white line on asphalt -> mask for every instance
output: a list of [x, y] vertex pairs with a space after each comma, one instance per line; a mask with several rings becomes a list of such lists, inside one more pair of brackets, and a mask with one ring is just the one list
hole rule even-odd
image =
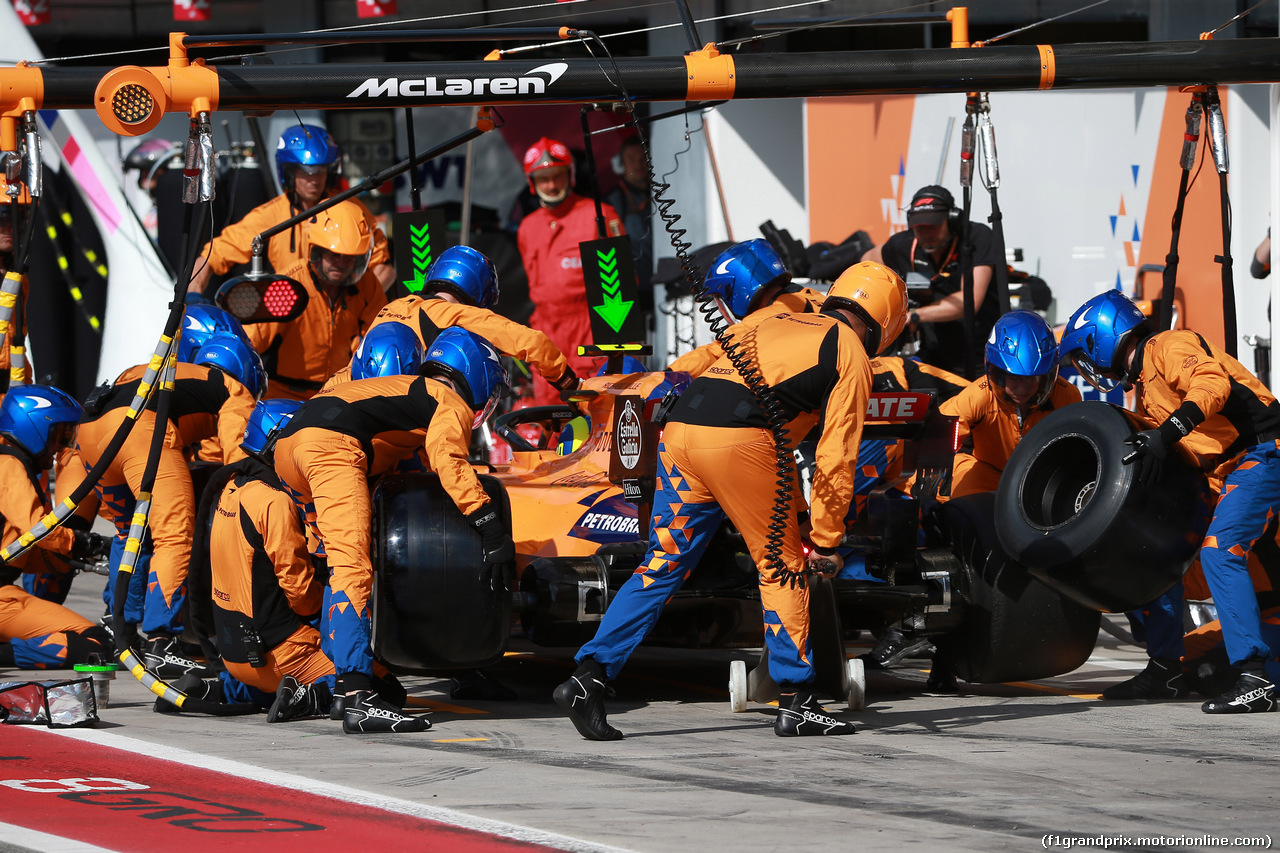
[[1090, 657], [1084, 666], [1093, 665], [1103, 668], [1137, 672], [1141, 671], [1146, 665], [1144, 660], [1120, 660], [1096, 655]]
[[0, 822], [0, 834], [6, 845], [10, 844], [42, 853], [114, 853], [114, 851], [87, 843], [45, 833], [19, 826]]
[[150, 757], [200, 768], [379, 809], [391, 811], [474, 831], [487, 833], [533, 844], [538, 844], [576, 853], [631, 853], [624, 848], [612, 847], [519, 825], [473, 816], [457, 810], [431, 806], [282, 772], [160, 744], [156, 744], [120, 735], [86, 729], [50, 729], [54, 734]]

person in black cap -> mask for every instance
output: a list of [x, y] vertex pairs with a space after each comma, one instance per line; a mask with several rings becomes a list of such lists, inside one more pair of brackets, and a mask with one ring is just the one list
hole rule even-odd
[[[862, 260], [879, 261], [906, 279], [916, 306], [910, 316], [911, 331], [919, 333], [920, 345], [918, 356], [923, 362], [957, 373], [963, 372], [965, 364], [961, 248], [958, 211], [951, 192], [940, 186], [927, 186], [916, 192], [907, 210], [908, 230], [892, 235], [882, 246], [871, 248]], [[1000, 314], [994, 289], [989, 287], [997, 260], [991, 230], [983, 224], [970, 223], [973, 248], [973, 287], [976, 318], [971, 341], [976, 365], [983, 364], [983, 346]], [[917, 285], [926, 282], [930, 293], [922, 299]]]

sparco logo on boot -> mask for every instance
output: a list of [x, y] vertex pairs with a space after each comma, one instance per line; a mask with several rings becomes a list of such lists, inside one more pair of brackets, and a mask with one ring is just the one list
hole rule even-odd
[[548, 87], [557, 81], [567, 69], [567, 62], [556, 62], [539, 66], [519, 76], [461, 78], [442, 77], [408, 78], [390, 77], [384, 78], [378, 77], [368, 78], [345, 97], [350, 98], [382, 98], [464, 97], [486, 95], [537, 95], [546, 93]]

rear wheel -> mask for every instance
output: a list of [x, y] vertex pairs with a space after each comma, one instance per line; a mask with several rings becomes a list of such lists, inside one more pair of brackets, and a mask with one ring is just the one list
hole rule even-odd
[[955, 551], [964, 566], [959, 592], [965, 608], [958, 632], [939, 641], [939, 653], [961, 679], [978, 684], [1044, 678], [1073, 671], [1087, 660], [1095, 644], [1101, 615], [1041, 583], [1005, 554], [995, 534], [995, 493], [985, 493], [949, 500], [944, 508]]

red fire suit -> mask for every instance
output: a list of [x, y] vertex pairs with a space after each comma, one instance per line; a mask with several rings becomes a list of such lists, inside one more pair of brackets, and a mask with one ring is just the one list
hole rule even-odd
[[[571, 191], [564, 201], [552, 208], [540, 207], [522, 220], [518, 232], [518, 246], [529, 282], [529, 296], [536, 307], [530, 319], [530, 326], [546, 333], [563, 353], [579, 376], [592, 375], [597, 361], [576, 355], [578, 345], [593, 343], [579, 246], [580, 242], [598, 239], [594, 201]], [[535, 404], [554, 405], [560, 402], [559, 394], [542, 379], [535, 377]], [[607, 204], [603, 206], [607, 237], [618, 236], [626, 232], [615, 209]]]

